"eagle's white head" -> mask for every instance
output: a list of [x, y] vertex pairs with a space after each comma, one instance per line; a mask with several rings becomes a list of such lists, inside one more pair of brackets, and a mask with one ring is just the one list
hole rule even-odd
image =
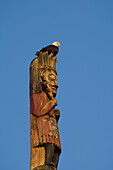
[[61, 46], [59, 42], [53, 42], [52, 45], [54, 45], [58, 47], [59, 46]]

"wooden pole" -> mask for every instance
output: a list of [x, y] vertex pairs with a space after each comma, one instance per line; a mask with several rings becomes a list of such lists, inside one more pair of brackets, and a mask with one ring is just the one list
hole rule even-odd
[[39, 57], [36, 58], [31, 62], [30, 67], [30, 145], [31, 149], [30, 164], [30, 170], [56, 170], [60, 153], [61, 153], [61, 148], [59, 135], [57, 123], [60, 115], [60, 113], [58, 109], [56, 111], [55, 106], [57, 105], [57, 101], [56, 98], [55, 98], [58, 86], [57, 81], [56, 65], [57, 59], [56, 57], [53, 57], [53, 54], [49, 55], [48, 56], [48, 52], [43, 52], [45, 53], [40, 53]]

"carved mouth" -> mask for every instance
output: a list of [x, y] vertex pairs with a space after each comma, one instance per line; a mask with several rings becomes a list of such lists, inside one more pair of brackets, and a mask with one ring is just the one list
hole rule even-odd
[[52, 87], [53, 90], [56, 90], [56, 87]]

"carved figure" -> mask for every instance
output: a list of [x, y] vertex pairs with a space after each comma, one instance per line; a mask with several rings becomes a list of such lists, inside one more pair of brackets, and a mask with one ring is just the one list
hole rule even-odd
[[[58, 109], [54, 109], [56, 108], [54, 107], [58, 105], [56, 97], [58, 85], [57, 81], [56, 64], [57, 60], [53, 55], [48, 55], [48, 52], [44, 53], [41, 53], [37, 60], [33, 66], [35, 68], [30, 67], [32, 68], [31, 73], [33, 75], [30, 82], [31, 82], [31, 91], [32, 91], [30, 99], [30, 103], [31, 123], [31, 151], [32, 159], [34, 154], [34, 160], [36, 156], [36, 152], [33, 151], [33, 149], [43, 147], [45, 148], [45, 154], [42, 155], [45, 157], [44, 163], [45, 167], [44, 169], [51, 170], [56, 170], [60, 153], [61, 153], [61, 147], [59, 134], [58, 127], [57, 123], [60, 116], [60, 113]], [[41, 83], [36, 83], [37, 80], [34, 81], [33, 76], [38, 79]], [[35, 168], [32, 170], [36, 170], [35, 163], [31, 163]], [[37, 170], [41, 169], [37, 165]], [[37, 67], [36, 68], [36, 63], [38, 63]], [[32, 160], [30, 161], [33, 162]]]

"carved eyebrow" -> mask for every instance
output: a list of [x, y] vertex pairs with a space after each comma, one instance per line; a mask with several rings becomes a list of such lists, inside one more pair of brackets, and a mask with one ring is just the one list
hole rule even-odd
[[56, 76], [51, 74], [50, 73], [49, 78], [53, 78], [56, 79]]

